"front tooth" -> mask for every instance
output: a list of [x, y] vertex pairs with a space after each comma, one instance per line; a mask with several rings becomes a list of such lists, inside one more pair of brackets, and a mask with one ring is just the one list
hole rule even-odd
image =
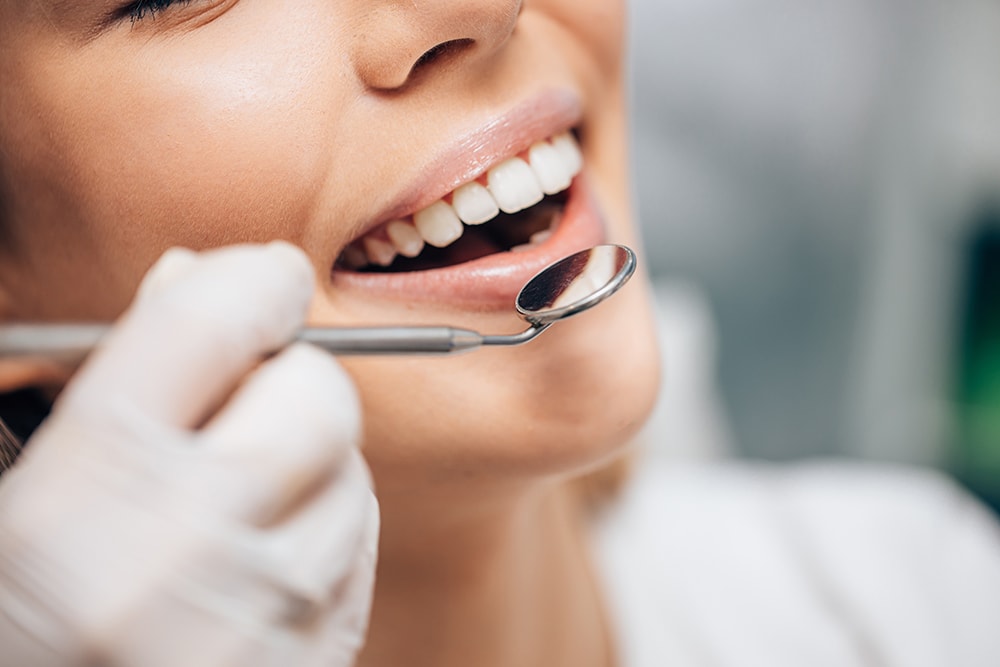
[[473, 225], [483, 223], [497, 216], [500, 210], [496, 201], [487, 189], [474, 180], [456, 189], [453, 194], [452, 205], [459, 218], [466, 224]]
[[392, 243], [372, 236], [368, 236], [363, 239], [364, 248], [370, 261], [381, 266], [386, 267], [391, 264], [396, 255], [396, 250]]
[[582, 154], [578, 145], [575, 139], [571, 134], [567, 132], [553, 138], [552, 143], [554, 147], [561, 155], [565, 166], [571, 175], [576, 175], [582, 169], [583, 161]]
[[515, 157], [502, 162], [488, 172], [488, 188], [498, 204], [501, 210], [507, 213], [515, 213], [539, 202], [545, 196], [530, 166], [523, 159]]
[[403, 220], [396, 220], [389, 223], [386, 228], [387, 234], [399, 253], [407, 257], [416, 257], [423, 250], [424, 244], [424, 240], [413, 225]]
[[528, 157], [529, 163], [545, 194], [555, 194], [569, 187], [571, 182], [572, 174], [569, 169], [569, 165], [558, 150], [550, 143], [544, 141], [534, 144], [529, 150]]
[[463, 224], [452, 207], [440, 199], [426, 208], [418, 212], [414, 216], [415, 227], [426, 242], [437, 247], [446, 247], [459, 238], [463, 232]]

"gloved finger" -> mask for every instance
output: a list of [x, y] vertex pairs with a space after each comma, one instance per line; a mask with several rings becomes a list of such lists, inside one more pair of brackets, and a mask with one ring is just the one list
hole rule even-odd
[[233, 479], [226, 487], [234, 489], [235, 497], [225, 500], [232, 506], [225, 508], [258, 525], [272, 524], [294, 509], [295, 505], [335, 475], [347, 452], [360, 441], [360, 405], [349, 377], [330, 355], [308, 345], [295, 344], [261, 366], [250, 375], [224, 408], [204, 427], [198, 437], [204, 454]]
[[[331, 606], [347, 604], [346, 593], [354, 590], [349, 583], [358, 573], [374, 567], [378, 532], [378, 506], [370, 486], [370, 477], [360, 452], [354, 449], [341, 466], [336, 478], [313, 496], [292, 517], [267, 532], [267, 546], [271, 567], [270, 578], [283, 590], [288, 605], [283, 614], [287, 623], [307, 625], [320, 614], [325, 615]], [[355, 605], [367, 602], [363, 599], [351, 601]], [[363, 620], [367, 619], [367, 609], [363, 609]]]
[[[225, 529], [211, 532], [225, 549], [208, 551], [199, 559], [200, 567], [194, 571], [188, 593], [180, 592], [194, 608], [203, 608], [207, 613], [256, 617], [254, 637], [265, 641], [248, 643], [236, 647], [240, 652], [227, 656], [226, 664], [258, 663], [269, 650], [294, 647], [299, 652], [294, 661], [277, 653], [269, 656], [269, 664], [353, 664], [353, 660], [320, 663], [303, 659], [323, 649], [323, 655], [353, 655], [362, 642], [370, 608], [377, 546], [378, 524], [377, 506], [369, 486], [368, 473], [357, 450], [352, 450], [334, 478], [307, 499], [293, 516], [278, 525], [259, 530], [241, 526], [229, 534]], [[285, 640], [277, 643], [266, 639], [276, 637], [275, 633], [285, 635]]]
[[140, 285], [136, 295], [137, 300], [144, 298], [164, 289], [181, 277], [197, 263], [199, 255], [190, 249], [179, 247], [172, 247], [166, 251], [147, 273]]
[[201, 423], [247, 371], [264, 355], [283, 346], [304, 320], [313, 288], [312, 269], [303, 252], [281, 241], [265, 246], [241, 246], [205, 253], [159, 288], [147, 290], [126, 314], [67, 390], [57, 410], [76, 410], [96, 421], [109, 416], [108, 411], [134, 410], [163, 423], [189, 428]]
[[363, 524], [360, 539], [356, 546], [355, 559], [347, 576], [335, 590], [332, 603], [328, 608], [319, 630], [314, 652], [304, 664], [318, 666], [336, 664], [352, 664], [365, 639], [370, 616], [376, 570], [380, 524], [378, 501], [373, 494], [369, 494], [362, 518]]
[[331, 581], [337, 572], [344, 572], [354, 560], [366, 528], [373, 515], [377, 518], [377, 503], [372, 492], [370, 473], [359, 450], [352, 449], [341, 466], [335, 479], [285, 522], [271, 530], [277, 541], [289, 546], [296, 555], [296, 568], [287, 574], [304, 590], [321, 587]]

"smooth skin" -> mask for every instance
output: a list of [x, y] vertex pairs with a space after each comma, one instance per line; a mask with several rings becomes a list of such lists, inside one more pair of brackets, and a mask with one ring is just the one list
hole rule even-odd
[[[510, 310], [419, 299], [381, 298], [360, 290], [335, 289], [329, 271], [341, 249], [422, 175], [429, 161], [446, 147], [541, 91], [556, 89], [576, 96], [584, 109], [579, 130], [587, 174], [605, 217], [609, 241], [637, 245], [629, 210], [622, 62], [624, 3], [604, 0], [434, 0], [411, 3], [382, 0], [190, 0], [135, 21], [104, 22], [122, 3], [105, 0], [0, 0], [0, 314], [7, 319], [109, 319], [121, 313], [147, 268], [170, 246], [203, 248], [284, 239], [306, 250], [319, 282], [308, 320], [314, 324], [452, 324], [484, 331], [516, 331], [520, 322]], [[361, 665], [606, 665], [612, 650], [599, 594], [586, 557], [584, 520], [565, 480], [613, 459], [642, 422], [655, 396], [657, 367], [646, 283], [640, 277], [609, 302], [521, 348], [480, 352], [447, 359], [361, 359], [344, 361], [362, 399], [365, 453], [377, 486], [383, 522], [373, 617]], [[417, 65], [423, 54], [444, 42], [459, 45]]]

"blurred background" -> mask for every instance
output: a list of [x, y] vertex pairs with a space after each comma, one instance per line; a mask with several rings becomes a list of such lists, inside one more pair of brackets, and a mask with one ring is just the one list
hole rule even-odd
[[949, 471], [995, 508], [1000, 508], [1000, 1], [982, 0], [631, 0], [634, 170], [640, 216], [656, 282], [665, 347], [665, 396], [651, 428], [661, 450], [695, 456], [726, 454], [780, 460], [821, 456], [842, 456], [930, 465]]

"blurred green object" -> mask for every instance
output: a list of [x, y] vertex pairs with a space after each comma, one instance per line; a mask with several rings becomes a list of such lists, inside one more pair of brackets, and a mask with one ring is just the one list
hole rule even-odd
[[957, 412], [959, 441], [955, 449], [953, 462], [956, 475], [968, 488], [1000, 513], [1000, 211], [993, 210], [983, 214], [969, 247], [965, 305], [963, 315], [958, 380]]

